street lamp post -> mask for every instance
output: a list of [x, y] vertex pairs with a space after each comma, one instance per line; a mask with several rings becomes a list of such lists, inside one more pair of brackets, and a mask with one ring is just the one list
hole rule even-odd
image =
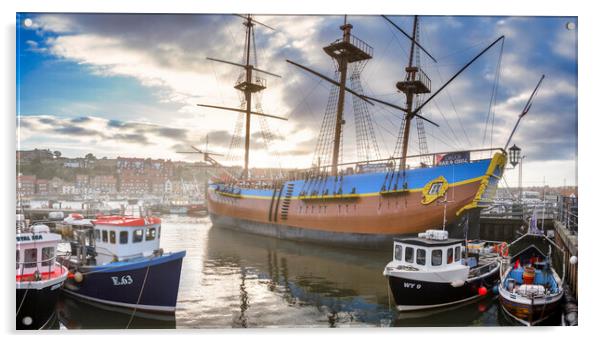
[[522, 203], [523, 195], [522, 176], [523, 159], [527, 157], [525, 156], [524, 155], [520, 157], [519, 166], [519, 198]]
[[509, 152], [509, 160], [513, 167], [517, 167], [515, 166], [520, 163], [519, 170], [519, 201], [522, 201], [522, 160], [525, 156], [521, 157], [521, 148], [517, 147], [515, 144], [508, 150]]

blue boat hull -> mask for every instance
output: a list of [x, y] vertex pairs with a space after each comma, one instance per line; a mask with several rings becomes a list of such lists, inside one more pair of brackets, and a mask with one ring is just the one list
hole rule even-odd
[[65, 284], [64, 290], [68, 293], [87, 300], [96, 301], [108, 305], [135, 308], [139, 310], [155, 312], [175, 312], [180, 279], [182, 260], [185, 255], [185, 251], [174, 253], [127, 262], [117, 262], [99, 266], [80, 267], [79, 272], [83, 274], [83, 279], [80, 283], [73, 279], [68, 279]]

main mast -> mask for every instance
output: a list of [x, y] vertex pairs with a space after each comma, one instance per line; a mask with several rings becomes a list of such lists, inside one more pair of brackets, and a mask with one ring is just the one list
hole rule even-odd
[[323, 48], [328, 55], [335, 59], [338, 65], [338, 70], [340, 74], [338, 86], [338, 98], [336, 112], [334, 139], [331, 167], [331, 174], [336, 176], [338, 172], [338, 168], [342, 131], [342, 126], [345, 122], [343, 117], [348, 65], [351, 63], [366, 60], [372, 58], [372, 48], [364, 42], [351, 35], [351, 30], [353, 26], [347, 22], [347, 16], [345, 15], [344, 23], [340, 28], [343, 32], [342, 38]]
[[[348, 60], [345, 58], [338, 58], [339, 64], [340, 82], [336, 115], [334, 139], [334, 143], [331, 167], [332, 165], [332, 174], [335, 175], [337, 174], [340, 149], [340, 145], [342, 129], [342, 126], [344, 122], [343, 117], [345, 94], [345, 88], [347, 76], [347, 72]], [[353, 26], [346, 22], [346, 15], [344, 23], [340, 28], [343, 32], [343, 43], [349, 43], [350, 39], [350, 33]]]

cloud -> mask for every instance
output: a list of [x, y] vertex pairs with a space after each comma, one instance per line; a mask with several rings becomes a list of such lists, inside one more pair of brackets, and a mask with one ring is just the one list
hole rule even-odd
[[[102, 109], [93, 111], [96, 117], [79, 115], [82, 111], [69, 114], [90, 120], [72, 119], [69, 123], [43, 116], [22, 123], [23, 131], [61, 125], [64, 132], [52, 131], [57, 141], [60, 133], [80, 137], [85, 130], [98, 130], [90, 136], [109, 142], [133, 144], [174, 156], [174, 150], [200, 143], [208, 133], [211, 147], [221, 152], [228, 150], [238, 115], [217, 110], [196, 107], [197, 103], [237, 107], [240, 103], [239, 95], [231, 86], [243, 70], [234, 66], [205, 60], [208, 56], [241, 63], [244, 38], [240, 17], [218, 15], [71, 14], [41, 14], [34, 17], [34, 28], [41, 38], [26, 45], [30, 52], [52, 57], [57, 60], [75, 62], [88, 73], [107, 78], [124, 77], [134, 79], [148, 90], [160, 104], [170, 104], [176, 110], [170, 113], [141, 105], [118, 116], [102, 119]], [[529, 149], [524, 151], [533, 161], [547, 159], [571, 161], [575, 157], [576, 137], [576, 46], [577, 32], [566, 30], [566, 22], [577, 18], [545, 17], [469, 17], [421, 16], [421, 43], [439, 60], [436, 64], [421, 54], [421, 66], [431, 78], [433, 91], [437, 89], [462, 66], [496, 38], [505, 34], [500, 82], [493, 108], [489, 106], [501, 45], [495, 46], [461, 75], [423, 110], [423, 114], [439, 123], [440, 130], [426, 124], [429, 152], [504, 145], [521, 109], [541, 74], [548, 75], [531, 111], [516, 134], [515, 141]], [[265, 157], [256, 151], [253, 155], [275, 163], [275, 152], [290, 154], [292, 163], [309, 165], [327, 103], [331, 85], [285, 62], [290, 59], [333, 77], [335, 64], [321, 49], [340, 37], [341, 16], [258, 16], [257, 19], [277, 29], [273, 32], [256, 25], [255, 38], [257, 46], [258, 67], [284, 76], [280, 78], [265, 76], [269, 88], [261, 95], [264, 112], [287, 116], [288, 123], [267, 119], [279, 144], [273, 144]], [[364, 92], [399, 105], [404, 105], [404, 96], [395, 90], [395, 83], [403, 78], [408, 51], [408, 41], [379, 16], [349, 16], [354, 35], [374, 47], [374, 58], [367, 63], [362, 75]], [[400, 112], [377, 105], [369, 107], [382, 155], [392, 153], [402, 120]], [[355, 151], [352, 98], [348, 94], [345, 105], [344, 148], [346, 158], [353, 158]], [[263, 146], [261, 127], [255, 117], [251, 127], [253, 147]], [[413, 17], [395, 15], [392, 20], [409, 31]], [[413, 126], [410, 140], [417, 141], [417, 135]]]
[[[47, 115], [19, 116], [17, 129], [22, 145], [38, 145], [42, 142], [51, 146], [54, 150], [59, 149], [64, 144], [77, 146], [77, 148], [98, 149], [97, 153], [112, 156], [125, 156], [129, 155], [142, 156], [169, 156], [174, 159], [181, 159], [196, 160], [199, 156], [191, 155], [178, 155], [179, 151], [191, 151], [190, 145], [204, 148], [204, 138], [202, 144], [194, 129], [170, 127], [149, 123], [126, 121], [90, 116], [71, 118], [63, 118]], [[227, 130], [220, 130], [209, 133], [209, 150], [225, 155], [237, 156], [242, 153], [242, 145], [234, 151], [228, 152], [234, 135]], [[300, 149], [292, 142], [284, 142], [279, 149], [270, 148], [272, 152], [298, 156], [304, 153], [309, 154], [311, 149]], [[255, 133], [251, 137], [251, 148], [265, 147], [263, 135]], [[298, 133], [291, 136], [294, 142], [299, 140]], [[302, 146], [308, 145], [310, 141], [302, 141]], [[243, 142], [243, 138], [239, 137], [239, 142]], [[280, 140], [285, 137], [275, 136]]]
[[91, 120], [91, 118], [86, 116], [81, 116], [83, 117], [79, 117], [71, 119], [71, 122], [74, 123], [83, 123], [87, 122]]

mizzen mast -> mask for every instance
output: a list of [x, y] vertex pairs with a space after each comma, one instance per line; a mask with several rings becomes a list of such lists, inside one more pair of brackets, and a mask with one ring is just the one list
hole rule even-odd
[[402, 154], [400, 165], [400, 169], [405, 170], [406, 166], [406, 160], [408, 149], [411, 121], [415, 115], [413, 108], [414, 99], [415, 95], [430, 93], [431, 91], [431, 81], [423, 70], [419, 67], [414, 65], [414, 52], [417, 42], [416, 42], [418, 22], [418, 16], [414, 16], [413, 30], [411, 39], [411, 46], [409, 56], [409, 62], [407, 67], [405, 68], [406, 74], [405, 80], [399, 81], [396, 85], [397, 89], [405, 94], [406, 98], [406, 111], [403, 130]]

